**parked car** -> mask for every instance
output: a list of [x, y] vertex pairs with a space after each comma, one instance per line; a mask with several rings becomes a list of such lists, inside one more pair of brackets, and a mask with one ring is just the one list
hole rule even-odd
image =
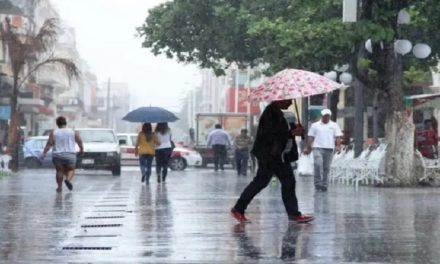
[[196, 151], [192, 149], [186, 147], [180, 146], [176, 146], [173, 150], [169, 164], [170, 169], [175, 170], [183, 170], [188, 166], [201, 166], [202, 164], [202, 158], [200, 154]]
[[94, 169], [103, 169], [110, 170], [114, 176], [119, 176], [121, 173], [121, 150], [115, 133], [113, 129], [89, 128], [74, 129], [78, 131], [84, 145], [84, 151], [83, 155], [79, 156], [77, 163], [77, 168]]
[[[192, 149], [181, 146], [177, 146], [173, 150], [169, 164], [169, 168], [173, 170], [184, 170], [188, 166], [202, 166], [202, 158], [200, 154], [196, 151]], [[137, 138], [137, 134], [133, 133], [122, 133], [117, 135], [121, 149], [121, 160], [124, 165], [135, 165], [139, 164], [138, 158], [134, 154], [135, 145]]]
[[124, 165], [137, 165], [139, 164], [139, 160], [135, 155], [135, 143], [137, 139], [137, 134], [131, 133], [118, 133], [117, 136], [119, 143], [121, 151], [121, 163]]
[[27, 168], [51, 167], [53, 167], [52, 158], [52, 149], [48, 152], [44, 160], [41, 160], [40, 157], [48, 140], [48, 136], [36, 136], [27, 138], [23, 146], [24, 163]]

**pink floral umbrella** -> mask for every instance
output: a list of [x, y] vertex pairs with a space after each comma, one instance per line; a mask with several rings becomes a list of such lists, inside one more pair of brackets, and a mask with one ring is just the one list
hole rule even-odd
[[295, 69], [285, 69], [271, 77], [262, 84], [256, 88], [251, 90], [249, 97], [249, 101], [270, 101], [301, 98], [319, 94], [327, 93], [342, 87], [343, 85], [333, 81], [321, 75], [307, 71]]
[[[344, 86], [321, 75], [307, 71], [295, 69], [285, 69], [271, 77], [256, 88], [251, 90], [249, 97], [249, 101], [271, 101], [302, 98], [319, 94], [327, 93], [340, 88]], [[298, 121], [300, 124], [300, 119], [298, 113], [298, 108], [295, 99], [295, 107]]]

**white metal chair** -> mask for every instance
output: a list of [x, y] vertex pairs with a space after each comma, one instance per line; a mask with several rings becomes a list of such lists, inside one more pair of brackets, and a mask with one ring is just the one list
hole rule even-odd
[[11, 159], [11, 156], [7, 155], [0, 155], [0, 176], [7, 176], [11, 174], [11, 171], [8, 166]]
[[332, 183], [337, 180], [339, 182], [345, 182], [345, 184], [347, 180], [346, 176], [346, 172], [348, 164], [354, 159], [354, 152], [353, 150], [349, 150], [342, 155], [333, 162], [332, 163], [330, 170], [330, 180]]
[[346, 172], [345, 181], [348, 185], [350, 182], [356, 185], [360, 177], [362, 177], [362, 171], [366, 168], [368, 159], [372, 151], [368, 145], [368, 148], [364, 149], [358, 157], [353, 159], [350, 163], [347, 163], [346, 168]]
[[419, 155], [422, 162], [423, 172], [423, 177], [419, 179], [420, 182], [427, 181], [434, 178], [439, 176], [440, 174], [440, 160], [438, 159], [430, 159], [423, 157], [421, 153], [417, 150], [416, 149], [416, 153]]
[[383, 183], [384, 179], [383, 180], [385, 174], [384, 169], [384, 161], [386, 152], [387, 144], [380, 144], [376, 149], [371, 151], [366, 160], [365, 166], [362, 170], [360, 174], [356, 177], [355, 182], [356, 188], [360, 182], [364, 182], [369, 185], [370, 180], [373, 185], [376, 182]]

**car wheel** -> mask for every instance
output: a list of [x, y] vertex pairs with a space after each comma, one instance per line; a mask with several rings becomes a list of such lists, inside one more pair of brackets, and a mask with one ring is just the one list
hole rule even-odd
[[171, 170], [180, 171], [184, 170], [187, 166], [186, 161], [182, 158], [172, 158], [169, 163], [169, 166]]
[[121, 174], [121, 165], [116, 165], [118, 166], [114, 166], [112, 169], [112, 175], [115, 176], [120, 176]]
[[41, 163], [37, 158], [29, 158], [25, 160], [25, 166], [28, 168], [37, 168], [41, 167], [42, 164]]

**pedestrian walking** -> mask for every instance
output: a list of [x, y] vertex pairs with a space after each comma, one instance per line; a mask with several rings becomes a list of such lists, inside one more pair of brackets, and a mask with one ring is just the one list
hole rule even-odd
[[231, 210], [232, 216], [240, 222], [250, 222], [245, 216], [245, 210], [254, 197], [257, 194], [268, 185], [273, 175], [277, 176], [281, 183], [282, 198], [288, 217], [289, 221], [296, 223], [303, 223], [313, 221], [313, 216], [303, 215], [298, 208], [298, 203], [295, 191], [295, 180], [293, 170], [290, 163], [294, 160], [289, 159], [290, 155], [284, 155], [291, 151], [296, 151], [296, 160], [298, 156], [297, 148], [292, 148], [293, 143], [292, 140], [293, 136], [281, 109], [286, 109], [292, 104], [292, 100], [280, 100], [274, 101], [266, 107], [261, 116], [252, 152], [257, 157], [258, 167], [256, 175], [250, 184], [245, 188], [237, 202]]
[[328, 109], [321, 110], [321, 119], [311, 125], [308, 134], [308, 140], [307, 145], [304, 151], [305, 154], [309, 154], [313, 151], [314, 167], [314, 185], [316, 190], [327, 191], [328, 181], [328, 176], [335, 149], [339, 153], [341, 149], [341, 138], [343, 134], [338, 124], [330, 120], [332, 112]]
[[156, 146], [156, 151], [155, 155], [156, 163], [157, 183], [161, 183], [161, 182], [165, 183], [168, 171], [168, 165], [171, 155], [172, 151], [172, 147], [171, 132], [169, 128], [167, 123], [158, 123], [155, 130], [155, 134], [160, 142], [160, 145]]
[[79, 154], [82, 155], [84, 149], [83, 144], [78, 132], [76, 132], [72, 129], [67, 127], [66, 117], [60, 116], [56, 118], [56, 124], [58, 128], [52, 131], [49, 136], [47, 143], [40, 157], [43, 161], [48, 151], [52, 148], [52, 160], [56, 170], [57, 192], [61, 192], [63, 180], [70, 192], [73, 188], [72, 180], [74, 176], [77, 160], [77, 156], [75, 148], [75, 142], [79, 147]]
[[247, 174], [248, 163], [249, 157], [249, 152], [252, 145], [252, 139], [248, 134], [247, 136], [248, 130], [246, 129], [242, 129], [240, 133], [240, 135], [236, 136], [235, 141], [234, 139], [235, 154], [235, 158], [237, 173], [239, 175], [246, 176]]
[[142, 127], [142, 131], [139, 132], [138, 135], [135, 148], [135, 156], [140, 158], [139, 159], [140, 166], [141, 172], [142, 177], [140, 182], [146, 182], [146, 184], [149, 184], [149, 179], [151, 175], [152, 163], [153, 159], [155, 155], [155, 147], [161, 143], [152, 129], [151, 123], [144, 123]]
[[207, 143], [208, 147], [212, 147], [214, 156], [214, 171], [218, 171], [219, 167], [223, 172], [227, 153], [227, 148], [231, 146], [231, 143], [229, 138], [229, 134], [224, 130], [220, 124], [216, 124], [215, 126], [215, 130], [214, 130], [209, 133]]

